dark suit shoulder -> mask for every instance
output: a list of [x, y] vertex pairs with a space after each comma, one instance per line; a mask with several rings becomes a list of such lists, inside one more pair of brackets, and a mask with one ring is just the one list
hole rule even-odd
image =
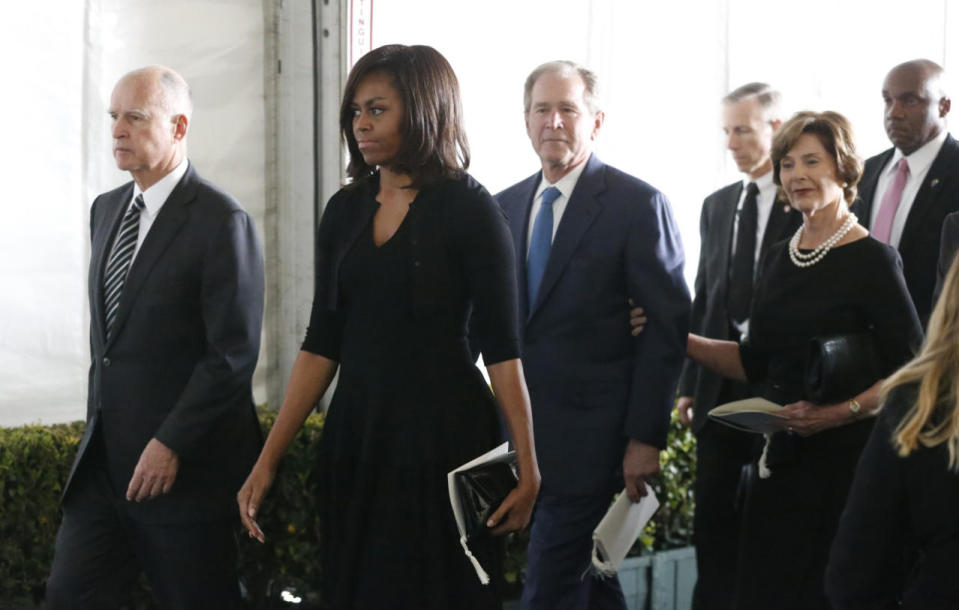
[[514, 200], [518, 197], [522, 198], [524, 194], [531, 192], [531, 189], [538, 183], [539, 177], [541, 172], [537, 172], [532, 175], [510, 186], [496, 194], [494, 198], [502, 205], [506, 202], [510, 202]]
[[101, 201], [121, 199], [125, 198], [125, 196], [129, 196], [132, 192], [134, 181], [129, 181], [109, 191], [102, 193], [94, 201]]
[[662, 196], [661, 191], [643, 180], [625, 172], [613, 166], [606, 164], [604, 170], [607, 186], [611, 190], [618, 191], [622, 190], [635, 192], [636, 196], [653, 198], [658, 195]]
[[737, 181], [727, 185], [715, 191], [706, 197], [704, 201], [704, 205], [713, 205], [717, 202], [724, 202], [737, 199], [743, 184], [742, 181]]
[[203, 205], [209, 210], [216, 210], [228, 214], [238, 211], [246, 212], [243, 206], [234, 197], [218, 186], [204, 179], [197, 176], [196, 185], [196, 196], [203, 201]]
[[954, 162], [959, 163], [959, 142], [948, 133], [940, 151], [940, 156], [945, 155], [949, 156]]
[[708, 216], [716, 213], [718, 209], [726, 208], [735, 209], [738, 202], [742, 186], [742, 182], [738, 181], [725, 186], [713, 192], [704, 199], [703, 205], [702, 214]]
[[873, 172], [878, 172], [891, 158], [895, 152], [895, 148], [890, 148], [878, 154], [868, 158], [864, 163], [864, 175]]

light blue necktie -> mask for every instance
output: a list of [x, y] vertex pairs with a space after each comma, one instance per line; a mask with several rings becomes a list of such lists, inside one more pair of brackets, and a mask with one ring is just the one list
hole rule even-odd
[[534, 223], [528, 252], [527, 265], [528, 301], [531, 308], [535, 302], [547, 263], [551, 246], [554, 218], [552, 204], [562, 193], [555, 187], [549, 187], [542, 192], [542, 203]]

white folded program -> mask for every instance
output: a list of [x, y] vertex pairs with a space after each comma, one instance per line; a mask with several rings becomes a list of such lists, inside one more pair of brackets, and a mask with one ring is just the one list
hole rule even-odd
[[593, 535], [592, 565], [591, 570], [594, 574], [603, 577], [615, 576], [617, 569], [645, 526], [659, 507], [659, 502], [654, 490], [646, 483], [646, 495], [637, 503], [631, 502], [624, 489], [610, 507], [606, 514], [594, 530]]

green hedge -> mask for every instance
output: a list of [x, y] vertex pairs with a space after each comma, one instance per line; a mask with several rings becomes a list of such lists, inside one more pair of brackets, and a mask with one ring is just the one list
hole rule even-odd
[[[56, 531], [60, 521], [59, 498], [84, 427], [82, 421], [73, 424], [0, 429], [0, 600], [31, 598], [39, 600], [52, 558]], [[240, 544], [240, 571], [252, 599], [261, 599], [271, 578], [287, 576], [308, 584], [319, 580], [319, 563], [316, 556], [319, 533], [316, 500], [316, 484], [312, 477], [317, 447], [323, 424], [323, 415], [311, 415], [282, 463], [275, 483], [258, 519], [268, 538], [265, 545], [242, 536]], [[655, 487], [663, 505], [634, 547], [636, 553], [688, 545], [690, 541], [693, 508], [691, 490], [695, 467], [695, 447], [692, 435], [674, 420], [670, 434], [669, 448], [662, 453], [662, 474]], [[524, 535], [513, 535], [508, 543], [507, 580], [518, 587], [522, 579], [525, 543]], [[134, 607], [150, 609], [149, 595], [144, 591], [136, 591]], [[272, 425], [275, 414], [261, 409], [259, 417], [265, 434]]]

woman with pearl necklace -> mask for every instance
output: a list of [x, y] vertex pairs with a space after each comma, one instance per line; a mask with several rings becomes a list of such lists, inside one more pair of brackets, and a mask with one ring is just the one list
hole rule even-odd
[[831, 404], [813, 404], [803, 380], [810, 341], [817, 337], [870, 333], [876, 344], [883, 378], [908, 361], [921, 341], [921, 328], [903, 278], [899, 256], [893, 248], [870, 237], [850, 209], [862, 171], [862, 160], [856, 155], [850, 123], [836, 112], [799, 112], [781, 127], [773, 142], [774, 180], [791, 206], [802, 212], [803, 223], [790, 240], [772, 246], [759, 265], [748, 326], [740, 343], [689, 335], [688, 357], [726, 377], [748, 382], [754, 393], [783, 406], [788, 430], [767, 436], [760, 456], [746, 489], [735, 607], [741, 610], [776, 608], [780, 610], [830, 608], [822, 587], [827, 557], [860, 452], [873, 425], [881, 377], [858, 393]]

